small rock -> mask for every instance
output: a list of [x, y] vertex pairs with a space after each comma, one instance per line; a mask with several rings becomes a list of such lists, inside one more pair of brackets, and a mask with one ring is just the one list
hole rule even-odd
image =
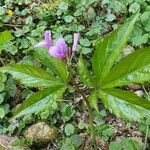
[[134, 48], [128, 45], [123, 49], [123, 53], [125, 57], [126, 56], [134, 52]]
[[49, 142], [55, 139], [57, 134], [57, 132], [56, 128], [52, 128], [44, 122], [41, 122], [37, 123], [31, 126], [27, 129], [25, 130], [24, 135], [26, 138], [33, 141], [33, 144], [36, 144], [41, 145]]
[[143, 97], [144, 96], [144, 92], [142, 90], [139, 90], [135, 91], [135, 94], [140, 97]]
[[132, 84], [128, 85], [129, 89], [131, 89], [135, 91], [136, 90], [140, 90], [141, 88], [141, 86], [137, 84]]
[[1, 135], [0, 138], [0, 150], [4, 150], [8, 148], [8, 146], [12, 139], [12, 137], [5, 135]]
[[25, 145], [21, 147], [17, 146], [12, 146], [11, 143], [19, 138], [15, 137], [13, 137], [6, 135], [0, 135], [0, 150], [29, 150], [29, 148]]

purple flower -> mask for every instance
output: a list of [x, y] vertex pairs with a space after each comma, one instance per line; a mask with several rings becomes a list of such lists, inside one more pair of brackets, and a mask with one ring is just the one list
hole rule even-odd
[[72, 49], [73, 52], [76, 51], [78, 42], [80, 37], [80, 34], [78, 33], [74, 33], [74, 37]]
[[44, 40], [43, 40], [35, 45], [35, 47], [37, 47], [48, 48], [48, 49], [52, 46], [52, 42], [51, 33], [48, 29], [46, 32], [45, 30], [44, 36]]
[[[49, 31], [45, 31], [44, 37], [45, 37], [43, 41], [42, 41], [35, 45], [37, 46], [34, 47], [39, 47], [48, 48], [49, 50], [49, 54], [54, 57], [56, 57], [60, 59], [65, 59], [67, 56], [69, 52], [69, 48], [66, 43], [64, 39], [65, 38], [59, 38], [57, 42], [54, 44], [52, 43], [51, 32]], [[72, 54], [76, 51], [77, 47], [77, 44], [80, 36], [79, 33], [74, 33], [74, 37], [72, 49]]]
[[49, 54], [54, 57], [56, 57], [62, 59], [66, 58], [69, 48], [68, 48], [67, 44], [66, 44], [64, 39], [62, 38], [58, 39], [58, 40], [55, 44], [55, 45], [49, 48]]

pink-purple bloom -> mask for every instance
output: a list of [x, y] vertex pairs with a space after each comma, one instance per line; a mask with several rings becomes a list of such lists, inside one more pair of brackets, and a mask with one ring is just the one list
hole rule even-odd
[[[59, 38], [55, 44], [53, 44], [51, 36], [51, 32], [49, 31], [45, 31], [44, 36], [44, 40], [40, 41], [42, 42], [37, 43], [35, 47], [39, 47], [46, 48], [49, 50], [49, 54], [54, 57], [56, 57], [60, 59], [62, 59], [66, 58], [69, 53], [69, 48], [64, 39], [65, 38], [60, 37], [62, 38]], [[77, 45], [79, 40], [80, 34], [78, 33], [74, 33], [74, 37], [72, 49], [71, 50], [73, 54], [77, 49]]]
[[39, 47], [48, 48], [48, 49], [52, 46], [52, 42], [51, 33], [50, 31], [45, 31], [44, 36], [44, 40], [40, 41], [42, 42], [37, 43], [35, 47]]

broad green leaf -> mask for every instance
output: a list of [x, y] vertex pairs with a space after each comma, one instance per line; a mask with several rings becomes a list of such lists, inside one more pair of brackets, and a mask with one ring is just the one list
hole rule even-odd
[[142, 48], [144, 49], [140, 49], [133, 53], [129, 55], [116, 65], [114, 66], [110, 72], [106, 77], [102, 83], [102, 88], [111, 88], [113, 87], [127, 85], [133, 83], [142, 83], [146, 81], [150, 81], [150, 48]]
[[63, 83], [58, 79], [52, 76], [47, 72], [37, 67], [29, 65], [23, 64], [14, 64], [16, 65], [5, 66], [1, 68], [0, 67], [0, 72], [9, 73], [16, 79], [20, 81], [23, 84], [29, 87], [52, 87], [58, 85], [64, 85], [64, 83]]
[[96, 91], [92, 91], [89, 96], [88, 99], [90, 106], [96, 110], [97, 112], [98, 110], [98, 100]]
[[68, 75], [67, 71], [67, 67], [65, 63], [62, 60], [52, 57], [48, 54], [48, 50], [47, 49], [43, 49], [40, 48], [36, 49], [35, 50], [34, 55], [36, 56], [39, 61], [50, 69], [51, 74], [54, 74], [61, 78], [63, 82], [66, 82], [67, 80]]
[[112, 33], [107, 36], [102, 40], [99, 41], [96, 45], [96, 50], [93, 56], [92, 61], [92, 65], [93, 69], [96, 79], [97, 84], [99, 85], [104, 77], [108, 74], [110, 70], [120, 53], [123, 48], [126, 44], [132, 31], [134, 24], [138, 16], [138, 14], [134, 16], [133, 16], [126, 22], [117, 29], [112, 32]]
[[106, 90], [101, 90], [99, 93], [99, 95], [103, 102], [105, 106], [110, 112], [115, 114], [117, 116], [126, 120], [135, 121], [139, 121], [145, 117], [148, 117], [150, 114], [150, 103], [148, 100], [141, 98], [137, 96], [133, 93], [127, 91], [123, 91], [118, 89], [104, 89]]
[[14, 36], [12, 36], [10, 31], [2, 31], [4, 32], [0, 32], [0, 52], [3, 48], [3, 44], [8, 41], [14, 38], [12, 37]]
[[78, 64], [78, 71], [80, 79], [83, 83], [91, 87], [93, 86], [92, 79], [92, 77], [90, 73], [87, 68], [87, 66], [84, 61], [82, 56], [80, 56]]
[[59, 91], [60, 90], [63, 88], [66, 88], [62, 86], [56, 86], [52, 88], [45, 89], [36, 93], [31, 96], [26, 100], [22, 103], [20, 107], [16, 109], [16, 111], [14, 113], [15, 118], [18, 117], [19, 117], [26, 114], [32, 113], [39, 110], [40, 108], [41, 110], [44, 106], [45, 105], [53, 98], [55, 98], [52, 96], [57, 95], [57, 91], [60, 96]]

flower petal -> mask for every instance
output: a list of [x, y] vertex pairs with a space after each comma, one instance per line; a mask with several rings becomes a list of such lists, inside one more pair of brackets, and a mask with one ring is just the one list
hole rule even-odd
[[48, 31], [45, 31], [44, 35], [45, 39], [45, 43], [46, 42], [48, 47], [50, 48], [51, 45], [52, 47], [52, 42], [51, 31], [47, 30]]
[[61, 51], [65, 53], [66, 52], [67, 53], [69, 48], [68, 47], [64, 39], [65, 38], [62, 38], [58, 39], [58, 40], [55, 45], [61, 49]]
[[35, 47], [48, 48], [49, 48], [46, 42], [44, 40], [40, 42], [35, 45]]
[[64, 59], [66, 57], [66, 53], [62, 52], [60, 48], [57, 46], [52, 46], [49, 50], [49, 54], [52, 56], [60, 59]]
[[66, 44], [64, 39], [62, 38], [61, 38], [56, 42], [55, 46], [50, 47], [49, 52], [50, 55], [54, 57], [56, 57], [60, 59], [62, 59], [66, 58], [68, 50], [68, 48], [67, 44]]
[[74, 33], [74, 38], [73, 42], [72, 51], [76, 51], [78, 42], [80, 37], [80, 34], [78, 33]]
[[51, 33], [48, 29], [46, 32], [45, 30], [44, 36], [44, 40], [36, 44], [35, 47], [49, 48], [47, 49], [49, 49], [51, 45], [52, 47], [52, 42]]

